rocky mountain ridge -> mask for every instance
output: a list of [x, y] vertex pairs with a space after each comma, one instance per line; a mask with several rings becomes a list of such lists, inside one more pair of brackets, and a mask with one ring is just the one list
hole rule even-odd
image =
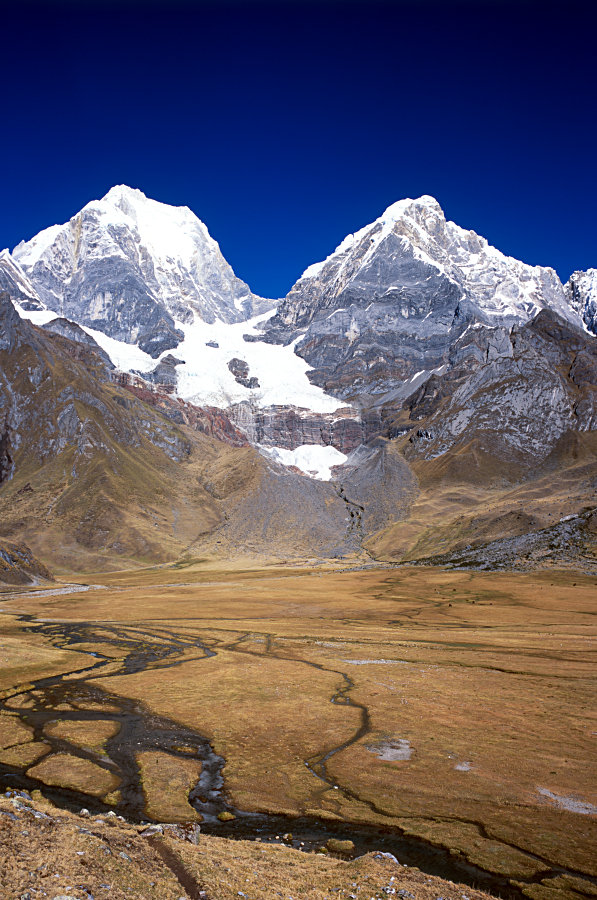
[[[499, 540], [512, 525], [512, 485], [528, 487], [530, 508], [542, 507], [528, 527], [546, 530], [551, 516], [579, 515], [597, 503], [597, 344], [589, 328], [595, 297], [595, 270], [575, 274], [565, 289], [552, 269], [531, 267], [502, 255], [481, 238], [446, 221], [437, 202], [427, 197], [392, 205], [378, 221], [347, 238], [327, 260], [309, 268], [274, 313], [243, 319], [251, 312], [200, 222], [187, 210], [159, 211], [160, 221], [176, 225], [159, 252], [143, 216], [153, 202], [131, 189], [114, 189], [64, 226], [51, 227], [12, 256], [0, 255], [0, 282], [7, 287], [0, 308], [0, 503], [7, 512], [2, 537], [35, 542], [36, 533], [74, 527], [77, 547], [95, 555], [100, 544], [130, 559], [159, 558], [187, 550], [219, 555], [305, 554], [325, 557], [431, 558], [434, 534], [441, 534], [442, 553], [487, 533]], [[198, 280], [211, 270], [197, 260], [200, 236], [216, 261], [224, 298], [221, 307], [209, 277], [201, 305], [182, 290], [192, 262]], [[530, 485], [558, 471], [558, 499], [549, 515]], [[37, 491], [51, 481], [41, 527], [30, 498], [17, 496], [25, 478]], [[127, 294], [132, 267], [146, 288], [151, 274], [153, 294]], [[438, 521], [442, 497], [465, 497], [457, 527], [448, 501]], [[135, 497], [124, 538], [118, 495]], [[178, 346], [149, 346], [162, 325]], [[59, 307], [68, 294], [72, 315], [60, 316], [45, 300]], [[191, 241], [184, 253], [167, 244], [181, 235]], [[60, 260], [68, 262], [63, 294], [58, 293]], [[478, 514], [478, 503], [490, 497], [495, 513]]]
[[591, 268], [585, 271], [577, 271], [573, 273], [565, 287], [566, 295], [571, 306], [581, 318], [587, 331], [592, 334], [597, 335], [597, 269]]
[[398, 389], [404, 393], [449, 362], [450, 349], [468, 329], [477, 325], [509, 327], [526, 323], [542, 309], [550, 309], [566, 320], [579, 324], [579, 308], [573, 308], [554, 269], [528, 265], [502, 254], [481, 237], [446, 220], [438, 202], [426, 195], [417, 200], [405, 200], [391, 205], [378, 220], [346, 238], [326, 260], [309, 267], [278, 307], [276, 314], [264, 327], [265, 340], [288, 342], [297, 338], [296, 350], [313, 368], [310, 379], [332, 394], [357, 403], [374, 403]]
[[344, 403], [356, 428], [371, 437], [369, 422], [382, 414], [368, 411], [400, 403], [453, 366], [454, 349], [472, 328], [521, 326], [544, 308], [591, 331], [595, 310], [595, 270], [575, 274], [564, 289], [553, 269], [527, 265], [500, 253], [483, 238], [446, 220], [438, 202], [428, 196], [393, 203], [378, 220], [347, 237], [327, 259], [308, 268], [273, 314], [253, 320], [242, 330], [242, 320], [272, 302], [256, 298], [234, 275], [201, 221], [187, 208], [174, 208], [149, 199], [140, 191], [118, 185], [101, 200], [91, 202], [65, 226], [53, 226], [0, 258], [0, 278], [23, 314], [42, 324], [58, 310], [68, 309], [67, 318], [84, 327], [120, 370], [131, 372], [195, 405], [226, 407], [253, 443], [259, 443], [293, 449], [298, 441], [347, 447], [345, 439], [330, 439], [330, 426]]
[[203, 223], [187, 207], [172, 207], [147, 198], [141, 191], [121, 185], [113, 188], [100, 200], [90, 202], [66, 224], [53, 226], [15, 248], [12, 255], [47, 308], [82, 324], [94, 327], [119, 340], [137, 344], [154, 358], [179, 344], [183, 334], [176, 322], [190, 323], [197, 317], [211, 323], [217, 318], [228, 323], [241, 321], [268, 308], [271, 303], [253, 295], [245, 283], [236, 277]]

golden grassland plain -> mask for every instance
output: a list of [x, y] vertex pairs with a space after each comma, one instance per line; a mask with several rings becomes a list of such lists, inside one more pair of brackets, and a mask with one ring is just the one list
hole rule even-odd
[[[189, 643], [177, 666], [103, 678], [96, 683], [111, 692], [143, 702], [152, 712], [175, 720], [207, 736], [226, 761], [224, 773], [228, 798], [239, 808], [397, 826], [497, 874], [507, 875], [527, 896], [542, 900], [589, 895], [573, 887], [574, 874], [541, 879], [555, 867], [596, 876], [597, 806], [594, 765], [597, 734], [595, 699], [596, 578], [560, 571], [525, 574], [467, 572], [420, 568], [345, 571], [274, 568], [220, 570], [199, 560], [194, 564], [88, 577], [103, 586], [80, 594], [54, 596], [40, 591], [5, 602], [7, 612], [26, 611], [42, 618], [118, 625], [120, 636], [142, 632], [148, 640], [165, 640], [173, 633]], [[191, 774], [172, 756], [167, 780], [152, 759], [141, 760], [146, 795], [153, 808], [161, 808], [160, 792], [178, 793], [177, 810], [183, 809]], [[216, 654], [204, 659], [189, 645], [199, 640]], [[325, 782], [312, 773], [327, 753]], [[69, 672], [87, 656], [67, 652]], [[32, 666], [41, 666], [24, 635]], [[31, 676], [12, 658], [19, 679]], [[18, 641], [18, 622], [10, 618], [13, 640]], [[57, 653], [37, 640], [36, 652]]]
[[[82, 669], [89, 665], [89, 656], [56, 649], [50, 645], [41, 635], [25, 633], [14, 616], [2, 615], [2, 631], [0, 635], [0, 696], [5, 696], [7, 692], [11, 692], [14, 685], [71, 670]], [[4, 596], [0, 592], [0, 600]]]

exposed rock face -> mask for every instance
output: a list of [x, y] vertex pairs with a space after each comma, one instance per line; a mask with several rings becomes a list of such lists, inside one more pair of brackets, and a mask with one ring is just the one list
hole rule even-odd
[[169, 419], [179, 425], [184, 425], [215, 438], [233, 447], [245, 447], [249, 445], [245, 436], [234, 424], [224, 410], [213, 407], [199, 407], [184, 401], [160, 390], [154, 391], [135, 385], [128, 384], [127, 389], [137, 397], [157, 409]]
[[589, 332], [597, 336], [597, 269], [589, 269], [585, 271], [575, 271], [565, 286], [566, 293], [571, 306], [577, 311]]
[[246, 285], [236, 277], [202, 222], [187, 207], [171, 207], [146, 198], [143, 192], [119, 185], [100, 200], [89, 203], [65, 225], [48, 228], [28, 242], [19, 244], [13, 254], [46, 306], [62, 315], [98, 329], [117, 339], [137, 344], [154, 358], [177, 345], [184, 336], [174, 320], [191, 323], [196, 316], [206, 321], [238, 322], [273, 305], [251, 294]]
[[597, 344], [580, 330], [550, 311], [543, 310], [530, 323], [507, 330], [480, 328], [463, 336], [451, 352], [452, 366], [443, 377], [432, 376], [405, 404], [411, 422], [422, 423], [410, 436], [404, 452], [408, 458], [434, 459], [457, 447], [462, 447], [474, 440], [478, 448], [489, 456], [527, 470], [543, 461], [566, 432], [594, 430], [597, 426]]
[[94, 351], [110, 370], [115, 368], [107, 353], [102, 349], [92, 336], [88, 334], [78, 325], [64, 318], [58, 317], [43, 325], [44, 330], [59, 334], [73, 342], [84, 345]]
[[526, 322], [542, 308], [552, 308], [569, 321], [579, 321], [567, 301], [561, 284], [553, 269], [529, 266], [501, 254], [482, 238], [447, 221], [434, 198], [426, 197], [394, 203], [377, 221], [345, 239], [326, 261], [309, 267], [278, 308], [277, 314], [266, 325], [265, 340], [287, 343], [304, 333], [295, 350], [315, 368], [310, 379], [336, 396], [351, 399], [365, 395], [379, 397], [422, 372], [429, 372], [446, 364], [451, 347], [468, 328], [476, 323], [507, 326]]
[[359, 412], [350, 407], [338, 410], [333, 413], [317, 413], [303, 408], [275, 406], [263, 409], [246, 402], [231, 408], [230, 413], [233, 420], [246, 435], [251, 443], [271, 447], [279, 447], [291, 450], [305, 444], [331, 445], [347, 455], [356, 448], [381, 432], [383, 425], [380, 412], [376, 410], [364, 410]]
[[259, 380], [255, 377], [249, 377], [249, 366], [246, 361], [235, 357], [228, 362], [228, 368], [234, 377], [236, 382], [249, 389], [260, 388]]
[[13, 350], [16, 346], [20, 324], [20, 319], [11, 301], [8, 291], [0, 291], [0, 350], [9, 351]]
[[0, 253], [0, 291], [6, 291], [11, 299], [19, 303], [25, 310], [43, 310], [43, 304], [30, 282], [20, 267], [6, 249]]
[[53, 580], [52, 576], [48, 569], [35, 558], [29, 547], [23, 544], [13, 544], [0, 540], [0, 584], [16, 585], [33, 584]]

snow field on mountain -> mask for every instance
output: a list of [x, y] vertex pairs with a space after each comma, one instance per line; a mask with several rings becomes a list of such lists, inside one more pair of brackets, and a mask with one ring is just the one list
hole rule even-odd
[[15, 302], [13, 302], [14, 307], [21, 318], [27, 320], [40, 327], [49, 322], [59, 317], [57, 313], [51, 310], [47, 309], [36, 311], [23, 309], [20, 305]]
[[[185, 365], [177, 367], [179, 396], [194, 403], [226, 407], [239, 402], [249, 400], [261, 407], [276, 405], [292, 405], [309, 409], [316, 412], [332, 412], [346, 404], [328, 395], [320, 388], [311, 384], [306, 374], [311, 367], [294, 353], [293, 345], [284, 346], [257, 342], [248, 342], [243, 339], [244, 334], [259, 335], [256, 326], [273, 315], [272, 311], [249, 321], [231, 325], [219, 322], [210, 325], [198, 320], [191, 325], [177, 324], [186, 334], [183, 341], [172, 353], [185, 361]], [[228, 367], [228, 362], [234, 358], [242, 359], [249, 365], [249, 377], [257, 377], [260, 387], [250, 390], [236, 382]], [[218, 347], [207, 347], [208, 342], [218, 343]]]
[[[332, 412], [345, 405], [310, 383], [306, 374], [311, 367], [294, 353], [293, 345], [284, 346], [244, 341], [243, 334], [258, 335], [257, 326], [272, 315], [271, 311], [248, 321], [232, 325], [220, 322], [211, 325], [197, 319], [192, 325], [176, 324], [185, 332], [185, 339], [173, 350], [163, 352], [162, 357], [171, 354], [185, 362], [176, 368], [178, 379], [177, 395], [183, 399], [200, 406], [208, 405], [223, 408], [250, 399], [256, 406], [290, 405], [305, 408], [315, 412]], [[115, 366], [121, 371], [147, 373], [153, 370], [158, 363], [136, 345], [116, 340], [95, 329], [81, 326], [107, 352]], [[237, 383], [228, 368], [228, 362], [234, 358], [243, 359], [249, 366], [249, 375], [257, 377], [260, 388], [249, 389]], [[21, 316], [40, 326], [58, 317], [52, 310], [28, 311], [16, 307]], [[218, 343], [219, 347], [207, 346], [208, 342]]]
[[291, 450], [279, 447], [271, 447], [257, 446], [261, 453], [286, 466], [295, 466], [304, 473], [320, 480], [330, 481], [332, 476], [331, 467], [344, 464], [348, 457], [332, 446], [310, 445], [305, 444]]

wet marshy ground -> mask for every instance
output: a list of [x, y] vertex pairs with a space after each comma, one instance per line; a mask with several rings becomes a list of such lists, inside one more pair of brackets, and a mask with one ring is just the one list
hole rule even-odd
[[[337, 761], [342, 750], [358, 751], [371, 731], [371, 700], [345, 670], [352, 664], [401, 663], [405, 661], [381, 658], [387, 651], [359, 650], [365, 658], [339, 659], [352, 652], [342, 649], [326, 655], [313, 652], [313, 646], [332, 647], [311, 637], [278, 642], [275, 632], [243, 631], [243, 620], [215, 619], [217, 627], [198, 626], [190, 616], [180, 630], [169, 620], [157, 618], [148, 624], [45, 621], [21, 614], [22, 629], [41, 635], [55, 648], [78, 652], [72, 670], [16, 687], [0, 698], [0, 709], [31, 729], [31, 737], [21, 740], [46, 749], [43, 757], [21, 764], [0, 764], [0, 786], [40, 790], [52, 803], [77, 811], [84, 806], [92, 812], [114, 811], [133, 821], [149, 821], [158, 818], [148, 801], [148, 777], [154, 780], [153, 790], [169, 791], [166, 778], [161, 785], [155, 768], [149, 777], [143, 767], [142, 757], [153, 754], [173, 766], [194, 761], [198, 773], [188, 799], [202, 818], [202, 831], [227, 837], [288, 843], [306, 851], [320, 848], [331, 837], [353, 841], [356, 855], [374, 850], [392, 853], [404, 864], [417, 866], [425, 872], [484, 888], [502, 897], [523, 897], [514, 880], [470, 864], [463, 853], [453, 853], [395, 828], [344, 820], [342, 814], [360, 810], [353, 818], [374, 822], [389, 816], [383, 794], [366, 800], [357, 780], [344, 774]], [[309, 774], [310, 807], [322, 809], [322, 819], [314, 815], [285, 816], [248, 812], [236, 808], [226, 790], [224, 761], [201, 731], [202, 698], [188, 719], [192, 728], [152, 711], [144, 702], [110, 691], [112, 677], [118, 678], [118, 690], [128, 694], [122, 678], [152, 671], [155, 685], [178, 679], [184, 704], [188, 698], [185, 670], [173, 671], [184, 663], [193, 663], [194, 683], [203, 685], [204, 660], [218, 655], [220, 662], [231, 654], [237, 660], [268, 660], [274, 677], [279, 662], [291, 662], [297, 672], [296, 691], [309, 690], [301, 681], [306, 671], [313, 680], [308, 684], [329, 687], [317, 694], [320, 711], [332, 703], [345, 723], [334, 740], [316, 740], [314, 746], [326, 749], [299, 755], [299, 766]], [[69, 760], [79, 760], [115, 784], [109, 791], [92, 790], [54, 774], [51, 780], [40, 775], [53, 758], [67, 766]], [[577, 876], [594, 887], [588, 876], [559, 867], [525, 849], [525, 857], [541, 863], [541, 875], [517, 875], [519, 883], [546, 883], [560, 875]], [[80, 738], [91, 734], [102, 725], [105, 738], [99, 743]], [[229, 811], [235, 818], [222, 823], [217, 815]], [[325, 810], [336, 810], [339, 819], [323, 818]], [[438, 609], [453, 608], [451, 602], [434, 601]], [[82, 652], [88, 654], [89, 666], [80, 670]], [[162, 705], [158, 711], [176, 715], [174, 708]], [[247, 732], [246, 753], [250, 760], [252, 744]], [[271, 669], [264, 666], [260, 677], [269, 678]], [[231, 707], [222, 716], [235, 716], [236, 707]], [[131, 696], [150, 696], [130, 690]], [[354, 621], [362, 622], [360, 608]], [[479, 826], [481, 839], [489, 839]], [[343, 801], [333, 806], [334, 797]], [[390, 625], [395, 614], [391, 608]]]
[[[137, 755], [147, 751], [161, 752], [178, 759], [196, 758], [201, 761], [202, 768], [195, 805], [207, 821], [228, 807], [222, 796], [223, 779], [221, 773], [224, 762], [201, 735], [175, 722], [153, 715], [138, 702], [109, 692], [99, 687], [94, 681], [107, 673], [125, 675], [139, 672], [149, 667], [167, 669], [179, 663], [178, 657], [189, 650], [196, 650], [199, 656], [209, 656], [213, 653], [199, 642], [189, 642], [172, 635], [158, 639], [134, 630], [80, 623], [76, 624], [34, 623], [29, 616], [22, 616], [28, 630], [46, 635], [56, 647], [64, 649], [91, 642], [112, 647], [119, 654], [117, 659], [95, 651], [91, 654], [96, 660], [88, 669], [40, 679], [0, 700], [0, 710], [17, 713], [21, 722], [33, 730], [33, 741], [49, 745], [49, 754], [64, 754], [88, 761], [118, 779], [120, 800], [109, 805], [93, 795], [55, 786], [49, 786], [28, 774], [29, 765], [18, 769], [0, 764], [0, 784], [4, 787], [14, 785], [40, 790], [52, 801], [74, 809], [84, 807], [97, 811], [112, 809], [131, 819], [144, 821], [146, 800]], [[88, 723], [92, 729], [94, 722], [114, 722], [116, 733], [106, 741], [102, 751], [86, 747], [52, 733], [51, 725], [57, 723]]]
[[[504, 880], [473, 866], [453, 860], [447, 852], [405, 836], [400, 831], [350, 823], [332, 824], [309, 817], [292, 817], [242, 812], [227, 801], [222, 771], [225, 761], [200, 734], [166, 718], [153, 715], [142, 703], [108, 692], [95, 683], [99, 677], [137, 673], [149, 667], [166, 670], [179, 664], [183, 655], [196, 651], [195, 659], [215, 654], [200, 641], [188, 640], [160, 629], [159, 637], [140, 630], [85, 623], [43, 623], [25, 615], [20, 617], [27, 630], [45, 635], [57, 648], [77, 650], [80, 644], [108, 645], [118, 653], [118, 658], [93, 650], [94, 662], [86, 669], [40, 679], [0, 699], [0, 710], [14, 714], [33, 731], [32, 741], [45, 743], [50, 750], [42, 759], [49, 759], [53, 753], [84, 759], [119, 779], [119, 797], [109, 803], [91, 793], [57, 785], [49, 785], [28, 773], [35, 765], [17, 767], [0, 764], [0, 787], [37, 790], [58, 806], [77, 811], [84, 807], [97, 814], [111, 809], [133, 821], [149, 821], [138, 756], [144, 752], [157, 751], [179, 759], [193, 758], [201, 761], [201, 775], [188, 800], [203, 818], [202, 830], [215, 835], [289, 844], [306, 851], [322, 847], [330, 837], [352, 840], [357, 854], [375, 850], [394, 854], [403, 864], [414, 865], [432, 874], [499, 891], [503, 897], [520, 897], [521, 893]], [[101, 751], [53, 734], [51, 726], [56, 722], [67, 723], [113, 722], [118, 732], [107, 739]], [[341, 746], [307, 763], [311, 772], [327, 784], [332, 784], [325, 767], [326, 760], [366, 731], [366, 710], [362, 706], [363, 721], [355, 736]], [[352, 703], [347, 694], [352, 684], [346, 675], [346, 682], [331, 699], [334, 703]], [[228, 822], [220, 822], [217, 817], [220, 812], [231, 812], [236, 818]]]

